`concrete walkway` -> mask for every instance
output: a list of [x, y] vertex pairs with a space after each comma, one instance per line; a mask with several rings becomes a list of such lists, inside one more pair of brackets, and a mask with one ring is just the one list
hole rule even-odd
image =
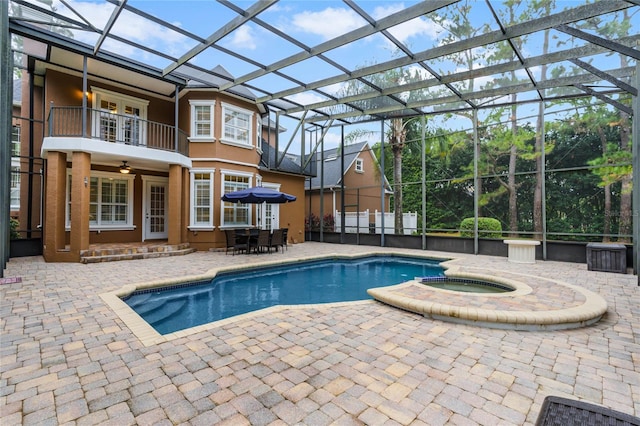
[[[124, 285], [206, 273], [211, 267], [304, 257], [316, 254], [381, 250], [371, 247], [305, 243], [292, 246], [283, 254], [226, 256], [222, 253], [198, 252], [185, 256], [93, 264], [46, 264], [40, 257], [11, 259], [4, 277], [21, 277], [22, 283], [1, 284], [0, 416], [2, 425], [36, 424], [193, 425], [328, 424], [431, 424], [534, 424], [545, 395], [569, 396], [640, 417], [640, 290], [635, 276], [587, 271], [584, 264], [541, 262], [527, 266], [527, 273], [584, 287], [604, 297], [610, 309], [602, 319], [591, 327], [560, 331], [519, 331], [488, 329], [433, 320], [372, 301], [266, 311], [155, 345], [144, 346], [98, 294], [117, 290]], [[433, 256], [463, 257], [468, 265], [520, 273], [523, 265], [511, 264], [502, 258], [433, 252]]]

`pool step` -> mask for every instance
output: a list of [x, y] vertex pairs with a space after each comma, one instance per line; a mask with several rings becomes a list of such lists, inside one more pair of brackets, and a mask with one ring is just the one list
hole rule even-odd
[[176, 314], [181, 310], [187, 305], [187, 301], [186, 297], [181, 299], [168, 301], [163, 301], [156, 306], [152, 309], [146, 312], [143, 317], [150, 325], [154, 326], [159, 323], [171, 317]]
[[85, 264], [126, 260], [141, 259], [185, 255], [198, 251], [194, 248], [191, 248], [188, 243], [174, 245], [164, 244], [155, 244], [127, 245], [107, 247], [97, 246], [81, 252], [81, 262]]

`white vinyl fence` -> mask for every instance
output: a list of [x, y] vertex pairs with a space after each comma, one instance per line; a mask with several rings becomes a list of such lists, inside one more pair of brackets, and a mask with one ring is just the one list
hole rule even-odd
[[[376, 210], [371, 219], [369, 209], [361, 212], [345, 212], [345, 233], [370, 233], [370, 224], [375, 223], [375, 233], [380, 235], [382, 226], [381, 212]], [[403, 229], [405, 235], [411, 235], [417, 228], [417, 212], [408, 212], [403, 214]], [[385, 223], [385, 234], [394, 234], [394, 212], [385, 213], [384, 219]], [[334, 215], [335, 225], [335, 232], [341, 232], [341, 212], [336, 210]]]

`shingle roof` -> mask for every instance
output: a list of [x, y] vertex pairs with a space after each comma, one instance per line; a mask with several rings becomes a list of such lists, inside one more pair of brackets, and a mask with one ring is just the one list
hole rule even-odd
[[[214, 75], [195, 69], [188, 67], [180, 67], [176, 70], [183, 78], [188, 79], [187, 88], [217, 88], [233, 80], [234, 78], [225, 68], [219, 65], [210, 70], [219, 76]], [[236, 86], [233, 88], [226, 91], [253, 100], [257, 99], [256, 98], [255, 94], [248, 89], [242, 86]]]
[[310, 176], [314, 174], [314, 162], [309, 163], [304, 171], [301, 170], [301, 166], [298, 157], [297, 162], [288, 155], [283, 158], [279, 166], [276, 169], [276, 150], [264, 139], [262, 139], [262, 151], [263, 151], [260, 162], [260, 167], [269, 170]]
[[[337, 148], [324, 151], [324, 167], [323, 171], [324, 177], [324, 187], [326, 188], [339, 185], [343, 175], [349, 168], [361, 151], [368, 146], [367, 141], [355, 144], [343, 146], [344, 156], [344, 170], [341, 171], [341, 158], [342, 152]], [[320, 174], [321, 162], [320, 155], [317, 155], [316, 161], [317, 165], [317, 175], [311, 179], [311, 189], [315, 189], [320, 188], [321, 184]]]

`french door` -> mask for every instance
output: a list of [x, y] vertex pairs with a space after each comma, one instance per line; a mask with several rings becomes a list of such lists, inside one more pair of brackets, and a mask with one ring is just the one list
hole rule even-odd
[[166, 239], [168, 236], [168, 218], [167, 213], [168, 191], [168, 182], [156, 181], [145, 181], [145, 188], [143, 212], [144, 229], [143, 236], [143, 240], [152, 239]]

